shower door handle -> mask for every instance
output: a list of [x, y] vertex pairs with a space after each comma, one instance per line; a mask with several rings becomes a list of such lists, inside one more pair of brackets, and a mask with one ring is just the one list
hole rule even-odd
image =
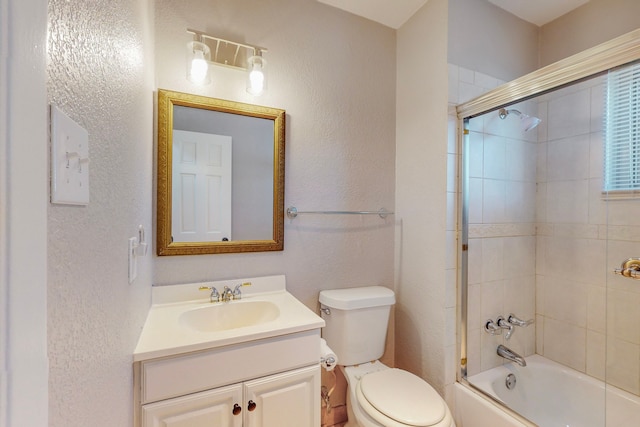
[[630, 258], [622, 262], [621, 268], [614, 270], [614, 273], [620, 275], [638, 280], [640, 280], [640, 258]]

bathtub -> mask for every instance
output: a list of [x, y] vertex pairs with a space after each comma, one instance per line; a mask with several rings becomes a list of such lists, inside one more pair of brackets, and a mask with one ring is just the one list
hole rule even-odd
[[[481, 373], [468, 378], [469, 384], [482, 390], [526, 419], [522, 419], [508, 411], [502, 411], [489, 399], [470, 389], [456, 391], [456, 405], [461, 427], [475, 427], [494, 426], [517, 427], [535, 425], [542, 427], [619, 427], [640, 426], [640, 398], [624, 391], [611, 386], [605, 387], [604, 383], [540, 356], [536, 355], [527, 357], [527, 367], [523, 368], [511, 363]], [[512, 373], [516, 379], [515, 387], [509, 391], [506, 385], [506, 377]], [[457, 384], [458, 389], [465, 385]], [[527, 419], [535, 424], [527, 423]]]

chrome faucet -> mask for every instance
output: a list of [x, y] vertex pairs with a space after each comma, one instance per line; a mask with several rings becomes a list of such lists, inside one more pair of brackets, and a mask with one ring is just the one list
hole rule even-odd
[[224, 288], [222, 292], [220, 297], [220, 301], [224, 302], [228, 302], [235, 298], [232, 290], [227, 286], [224, 286]]
[[251, 286], [251, 282], [246, 282], [236, 285], [233, 291], [233, 299], [235, 300], [239, 300], [243, 297], [242, 296], [240, 288], [246, 286]]
[[210, 298], [210, 302], [219, 302], [220, 300], [220, 295], [218, 291], [215, 287], [211, 286], [213, 287], [211, 287], [203, 286], [198, 289], [202, 291], [205, 290], [211, 290]]
[[245, 282], [235, 286], [233, 290], [226, 285], [221, 293], [214, 287], [203, 286], [198, 289], [202, 291], [205, 290], [211, 290], [210, 298], [210, 302], [228, 302], [232, 300], [241, 300], [241, 292], [240, 288], [244, 286], [251, 286], [251, 282]]
[[514, 362], [523, 367], [526, 367], [526, 362], [524, 358], [517, 353], [507, 347], [503, 345], [498, 345], [497, 350], [497, 354], [502, 357], [510, 361]]
[[503, 329], [507, 331], [505, 335], [505, 339], [509, 340], [514, 331], [514, 326], [522, 327], [526, 327], [534, 323], [534, 319], [526, 320], [522, 320], [517, 317], [513, 314], [510, 314], [506, 319], [502, 316], [498, 316], [495, 322], [489, 318], [484, 325], [484, 330], [488, 333], [492, 335], [501, 335]]

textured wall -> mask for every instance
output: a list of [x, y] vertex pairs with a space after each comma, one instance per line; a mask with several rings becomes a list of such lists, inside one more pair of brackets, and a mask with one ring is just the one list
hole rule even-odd
[[[287, 113], [285, 206], [294, 205], [300, 210], [376, 210], [382, 207], [394, 209], [395, 110], [395, 31], [383, 26], [311, 0], [274, 0], [257, 3], [249, 0], [185, 1], [158, 0], [156, 4], [156, 74], [158, 87], [285, 109]], [[376, 284], [392, 286], [394, 217], [384, 221], [377, 217], [301, 216], [292, 221], [285, 219], [285, 248], [283, 252], [165, 257], [156, 257], [154, 285], [285, 273], [289, 290], [311, 308], [316, 309], [318, 292], [323, 289]], [[217, 67], [212, 86], [196, 87], [185, 79], [185, 45], [191, 38], [186, 28], [198, 29], [215, 36], [267, 47], [266, 57], [269, 62], [269, 89], [266, 95], [255, 99], [244, 91], [244, 74]]]
[[49, 425], [54, 427], [125, 426], [132, 424], [132, 354], [149, 306], [152, 256], [139, 260], [138, 278], [132, 285], [128, 284], [127, 239], [136, 235], [140, 223], [152, 234], [152, 151], [153, 83], [152, 2], [145, 0], [126, 0], [74, 2], [51, 0], [49, 4], [48, 87], [49, 101], [56, 104], [89, 132], [91, 203], [85, 207], [50, 205], [48, 215], [48, 340], [50, 364]]
[[445, 348], [449, 343], [445, 332], [446, 300], [447, 174], [447, 102], [448, 98], [447, 37], [447, 0], [431, 0], [398, 31], [397, 122], [397, 148], [396, 209], [401, 220], [396, 237], [398, 300], [396, 307], [396, 358], [398, 365], [425, 378], [440, 392], [444, 394], [446, 378], [446, 357]]
[[529, 73], [538, 68], [538, 27], [519, 18], [485, 0], [449, 0], [448, 55], [448, 62], [508, 81]]
[[590, 0], [589, 2], [571, 12], [564, 15], [540, 28], [540, 66], [545, 66], [636, 29], [640, 27], [640, 3], [636, 0]]

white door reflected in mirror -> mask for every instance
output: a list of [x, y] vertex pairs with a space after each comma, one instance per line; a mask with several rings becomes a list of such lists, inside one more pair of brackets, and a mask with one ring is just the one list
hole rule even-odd
[[172, 240], [176, 242], [201, 242], [228, 241], [232, 240], [231, 230], [232, 206], [231, 202], [232, 186], [232, 140], [230, 136], [178, 130], [173, 130], [173, 156], [172, 191], [174, 199], [172, 206]]

